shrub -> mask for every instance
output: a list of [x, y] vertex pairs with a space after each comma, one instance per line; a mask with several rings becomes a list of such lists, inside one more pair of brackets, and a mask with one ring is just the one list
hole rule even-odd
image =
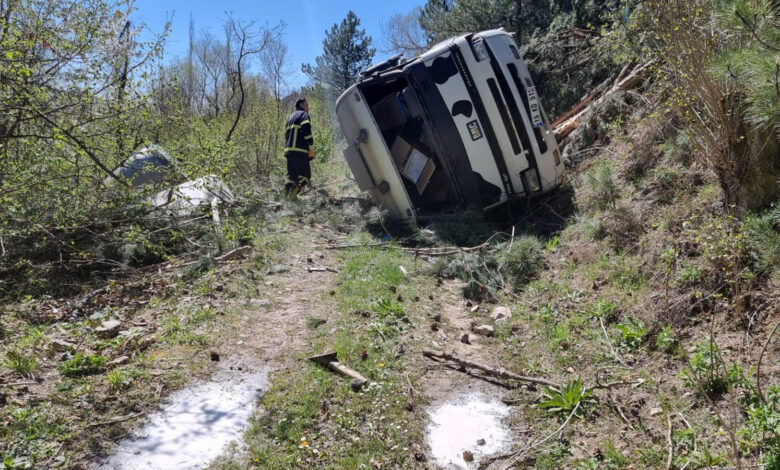
[[72, 377], [77, 377], [96, 374], [101, 372], [107, 361], [106, 357], [99, 355], [86, 355], [78, 352], [74, 357], [61, 363], [59, 369], [65, 376]]
[[779, 13], [771, 0], [744, 1], [740, 0], [673, 2], [650, 0], [637, 9], [633, 26], [647, 38], [647, 53], [657, 62], [658, 82], [667, 84], [666, 108], [677, 111], [696, 158], [717, 175], [728, 205], [743, 208], [759, 207], [776, 197], [778, 169], [775, 163], [778, 147], [775, 135], [780, 118], [780, 107], [777, 93], [775, 53], [780, 47], [780, 35], [776, 35]]
[[317, 317], [309, 317], [306, 322], [307, 328], [312, 329], [316, 329], [320, 326], [328, 322], [327, 321], [327, 320]]
[[780, 470], [780, 410], [780, 387], [774, 386], [769, 389], [765, 401], [755, 400], [746, 409], [747, 418], [744, 425], [739, 431], [741, 439], [741, 445], [746, 453], [755, 452], [760, 453], [760, 460], [766, 470]]
[[515, 240], [510, 250], [507, 254], [504, 261], [504, 269], [511, 284], [515, 289], [519, 289], [535, 277], [544, 265], [543, 251], [540, 243], [535, 237], [529, 236], [524, 236]]
[[533, 236], [521, 236], [510, 242], [500, 243], [484, 249], [479, 252], [465, 253], [459, 253], [451, 257], [441, 258], [436, 261], [431, 269], [431, 274], [444, 277], [461, 279], [467, 283], [464, 289], [464, 296], [469, 299], [481, 301], [495, 301], [498, 297], [498, 292], [508, 287], [519, 289], [536, 276], [544, 265], [543, 253], [544, 249], [540, 242]]
[[703, 279], [701, 270], [698, 266], [694, 265], [684, 267], [678, 271], [673, 284], [678, 287], [692, 287], [698, 285]]
[[777, 212], [780, 204], [776, 203], [776, 207], [763, 216], [748, 215], [743, 224], [743, 228], [748, 244], [748, 261], [755, 272], [761, 275], [770, 275], [780, 269], [780, 232], [778, 232], [780, 225], [773, 221], [773, 211]]
[[717, 357], [718, 353], [718, 348], [716, 344], [708, 342], [698, 343], [694, 346], [694, 351], [689, 358], [689, 364], [681, 371], [680, 376], [686, 386], [711, 397], [718, 396], [724, 393], [728, 388], [727, 378], [720, 374], [719, 369], [719, 365]]
[[587, 182], [590, 190], [590, 197], [587, 201], [597, 208], [603, 210], [614, 206], [619, 196], [618, 186], [615, 180], [613, 168], [611, 164], [605, 161], [599, 161], [586, 175]]
[[690, 139], [685, 132], [678, 132], [674, 137], [664, 142], [661, 146], [662, 151], [667, 160], [678, 162], [686, 166], [691, 163], [692, 148]]
[[588, 310], [588, 314], [592, 316], [601, 318], [606, 321], [609, 322], [614, 320], [618, 309], [618, 305], [608, 300], [604, 299], [599, 299], [597, 303], [591, 306]]
[[621, 333], [621, 344], [631, 349], [635, 349], [641, 346], [644, 337], [647, 329], [633, 317], [629, 317], [625, 323], [614, 325]]
[[656, 337], [655, 346], [660, 350], [673, 355], [678, 355], [680, 352], [680, 346], [678, 341], [673, 337], [672, 332], [671, 325], [668, 325], [660, 331]]
[[754, 245], [747, 237], [747, 233], [741, 224], [732, 216], [728, 216], [717, 219], [706, 224], [702, 227], [696, 241], [700, 244], [702, 257], [706, 264], [702, 267], [702, 276], [708, 288], [717, 289], [727, 286], [725, 293], [729, 297], [750, 287], [756, 282], [756, 273], [746, 268], [750, 266], [750, 253], [761, 253], [762, 248]]
[[486, 254], [476, 253], [459, 253], [451, 257], [440, 257], [430, 270], [433, 275], [449, 278], [461, 279], [467, 283], [463, 291], [464, 297], [478, 301], [495, 301], [498, 297], [498, 292], [503, 286], [503, 281], [498, 270], [498, 266], [494, 258]]

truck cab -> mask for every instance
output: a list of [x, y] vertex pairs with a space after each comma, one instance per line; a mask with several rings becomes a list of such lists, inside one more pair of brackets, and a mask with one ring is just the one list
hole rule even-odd
[[512, 199], [548, 192], [561, 184], [563, 167], [557, 143], [530, 76], [512, 36], [502, 29], [465, 35], [444, 41], [410, 61], [397, 56], [364, 71], [359, 80], [338, 98], [336, 112], [348, 144], [344, 156], [361, 190], [368, 191], [376, 203], [397, 220], [425, 219], [457, 214], [468, 207], [491, 209]]

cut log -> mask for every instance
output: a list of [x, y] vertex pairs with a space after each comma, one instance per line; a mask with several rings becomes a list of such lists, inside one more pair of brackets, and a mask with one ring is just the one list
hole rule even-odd
[[454, 362], [462, 366], [479, 370], [488, 375], [498, 378], [508, 380], [515, 380], [532, 384], [548, 386], [557, 390], [561, 389], [560, 385], [554, 382], [541, 378], [519, 375], [504, 369], [491, 367], [470, 361], [445, 352], [438, 352], [429, 349], [423, 350], [423, 355], [432, 359], [441, 359]]
[[554, 134], [558, 143], [574, 131], [579, 125], [582, 118], [590, 109], [603, 103], [612, 93], [629, 90], [634, 88], [640, 83], [651, 66], [655, 62], [649, 61], [637, 67], [633, 67], [629, 69], [627, 65], [616, 78], [612, 86], [606, 92], [600, 93], [599, 89], [605, 84], [603, 83], [571, 109], [559, 117], [552, 125]]
[[610, 77], [599, 85], [580, 100], [577, 104], [561, 115], [551, 124], [551, 127], [556, 128], [573, 116], [581, 111], [590, 103], [600, 95], [608, 88], [609, 84], [614, 80]]

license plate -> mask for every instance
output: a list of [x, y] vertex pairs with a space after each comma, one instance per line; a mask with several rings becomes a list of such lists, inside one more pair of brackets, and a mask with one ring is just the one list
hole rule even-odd
[[467, 128], [471, 137], [472, 141], [475, 141], [483, 137], [482, 131], [478, 121], [474, 120], [467, 123]]
[[540, 128], [543, 124], [539, 102], [537, 94], [535, 87], [532, 86], [527, 88], [527, 93], [532, 122], [534, 128]]

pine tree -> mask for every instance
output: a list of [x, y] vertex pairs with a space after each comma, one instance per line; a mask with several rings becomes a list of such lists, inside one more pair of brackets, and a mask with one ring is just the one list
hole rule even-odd
[[304, 64], [302, 70], [314, 80], [323, 84], [330, 89], [334, 96], [339, 95], [355, 82], [358, 77], [360, 71], [369, 66], [376, 50], [371, 46], [371, 37], [366, 35], [364, 29], [357, 29], [361, 22], [353, 11], [349, 11], [341, 24], [334, 24], [323, 41], [323, 54], [315, 58], [315, 65]]

